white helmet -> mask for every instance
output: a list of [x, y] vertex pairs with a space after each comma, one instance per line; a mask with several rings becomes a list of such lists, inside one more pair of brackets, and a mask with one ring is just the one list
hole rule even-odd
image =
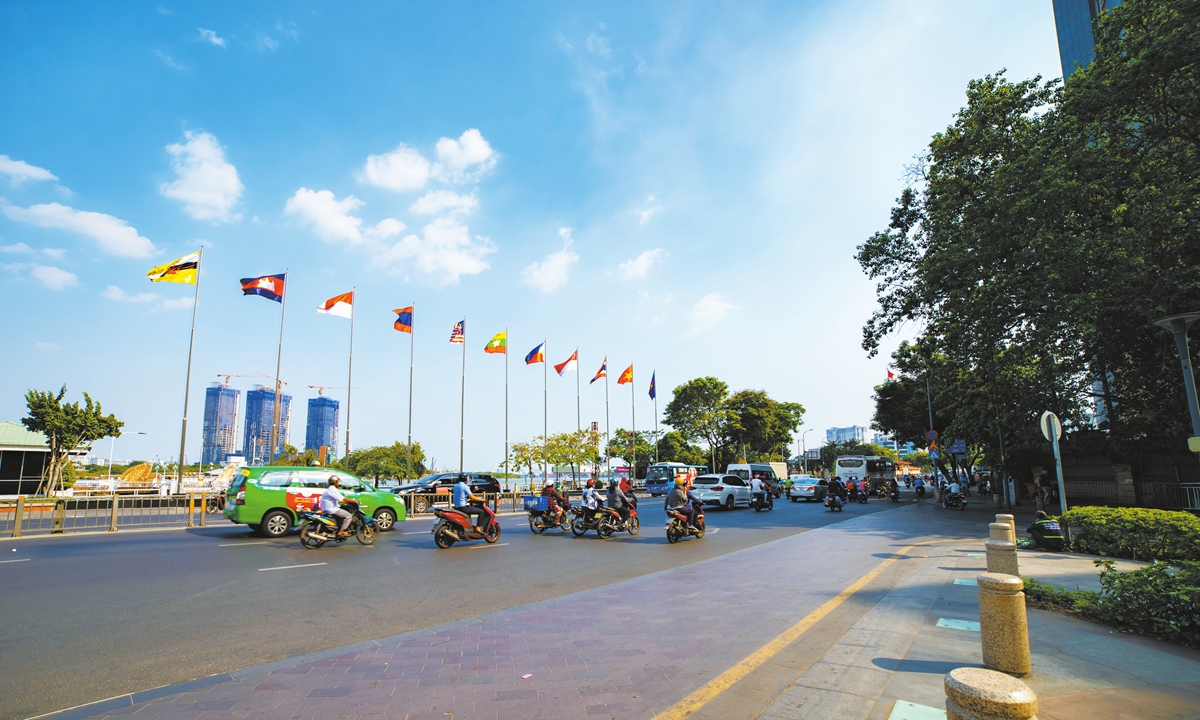
[[555, 481], [551, 478], [547, 478], [544, 483], [545, 488], [546, 487], [551, 487], [555, 485]]

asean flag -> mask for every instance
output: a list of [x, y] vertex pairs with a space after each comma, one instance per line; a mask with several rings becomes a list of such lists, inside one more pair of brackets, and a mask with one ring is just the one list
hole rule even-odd
[[240, 279], [242, 292], [246, 295], [258, 295], [277, 302], [282, 302], [285, 285], [285, 274], [277, 274], [258, 277]]
[[350, 319], [352, 316], [352, 311], [354, 292], [352, 291], [332, 297], [316, 307], [319, 313], [327, 314]]
[[633, 366], [632, 364], [625, 370], [624, 370], [618, 379], [617, 383], [618, 385], [632, 383], [633, 381]]

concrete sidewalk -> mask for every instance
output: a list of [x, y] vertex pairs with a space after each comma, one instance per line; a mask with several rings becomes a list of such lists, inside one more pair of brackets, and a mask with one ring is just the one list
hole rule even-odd
[[[804, 626], [798, 635], [706, 701], [691, 718], [889, 718], [895, 720], [942, 717], [942, 676], [952, 668], [980, 663], [976, 586], [970, 583], [982, 569], [987, 513], [947, 514], [929, 503], [915, 503], [647, 576], [448, 625], [121, 698], [59, 714], [60, 718], [132, 716], [191, 720], [356, 717], [457, 720], [468, 718], [653, 718], [699, 692], [789, 631]], [[1046, 613], [1030, 611], [1035, 673], [1027, 682], [1042, 696], [1042, 719], [1200, 717], [1200, 654]], [[1138, 715], [1119, 714], [1132, 701]], [[953, 540], [979, 528], [971, 540]]]

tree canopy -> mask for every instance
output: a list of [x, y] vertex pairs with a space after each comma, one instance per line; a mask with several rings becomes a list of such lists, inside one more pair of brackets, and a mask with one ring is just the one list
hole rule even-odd
[[83, 392], [84, 404], [62, 402], [68, 388], [64, 384], [59, 392], [29, 390], [25, 397], [29, 414], [22, 420], [22, 424], [31, 431], [46, 435], [50, 451], [50, 457], [39, 487], [39, 494], [47, 495], [64, 487], [65, 469], [70, 462], [70, 452], [77, 449], [89, 449], [92, 443], [104, 437], [119, 437], [124, 423], [111, 414], [105, 415], [100, 404]]
[[[341, 459], [340, 466], [347, 471], [359, 476], [376, 480], [406, 477], [408, 464], [408, 443], [397, 441], [389, 446], [378, 446], [356, 449]], [[426, 473], [425, 455], [419, 442], [413, 442], [412, 447], [412, 470], [416, 478]]]

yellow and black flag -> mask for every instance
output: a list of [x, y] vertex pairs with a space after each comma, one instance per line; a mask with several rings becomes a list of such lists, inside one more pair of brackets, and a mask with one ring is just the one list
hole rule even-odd
[[152, 268], [146, 275], [153, 282], [164, 282], [190, 284], [196, 284], [200, 255], [198, 251], [163, 265]]

